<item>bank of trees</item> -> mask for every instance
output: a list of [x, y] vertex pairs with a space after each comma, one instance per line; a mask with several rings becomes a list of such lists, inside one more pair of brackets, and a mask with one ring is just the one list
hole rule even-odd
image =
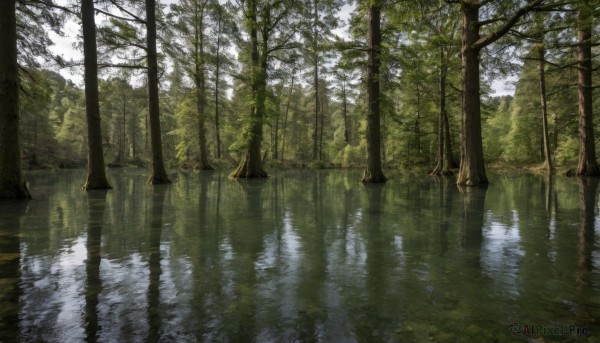
[[[151, 183], [170, 182], [166, 170], [179, 167], [205, 169], [237, 165], [233, 177], [265, 177], [270, 166], [365, 166], [364, 182], [385, 182], [384, 168], [425, 166], [435, 175], [449, 175], [458, 168], [457, 184], [471, 186], [487, 183], [484, 162], [543, 163], [546, 170], [575, 167], [576, 175], [598, 175], [593, 115], [599, 106], [592, 96], [598, 73], [598, 16], [600, 5], [595, 1], [442, 1], [391, 2], [383, 0], [356, 3], [330, 0], [285, 1], [250, 1], [180, 0], [168, 6], [152, 1], [136, 2], [125, 0], [65, 3], [20, 1], [1, 12], [3, 24], [16, 30], [2, 30], [3, 58], [0, 64], [2, 87], [0, 163], [0, 191], [4, 197], [28, 197], [19, 163], [31, 168], [88, 165], [91, 175], [102, 175], [102, 157], [110, 167], [127, 164], [152, 165]], [[66, 62], [49, 53], [47, 29], [59, 30], [66, 19], [83, 23], [86, 92], [48, 67], [40, 68], [42, 58], [60, 64]], [[510, 73], [517, 76], [514, 96], [494, 97], [490, 88], [493, 81]], [[98, 101], [94, 100], [93, 88], [92, 75], [98, 75]], [[93, 38], [98, 42], [98, 57], [90, 56]], [[19, 88], [15, 78], [15, 63], [19, 63]], [[19, 48], [17, 57], [10, 53], [12, 45]]]

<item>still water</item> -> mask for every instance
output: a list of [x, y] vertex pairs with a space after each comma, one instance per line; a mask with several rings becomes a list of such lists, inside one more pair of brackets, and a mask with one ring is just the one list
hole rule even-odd
[[82, 192], [83, 171], [40, 172], [27, 175], [35, 199], [26, 203], [0, 202], [0, 341], [51, 342], [197, 342], [414, 342], [432, 342], [600, 341], [600, 220], [598, 208], [598, 181], [569, 178], [548, 179], [540, 176], [496, 177], [487, 189], [459, 190], [450, 179], [394, 176], [385, 186], [362, 186], [359, 171], [291, 171], [274, 174], [267, 181], [235, 181], [217, 172], [179, 174], [172, 186], [146, 186], [144, 171], [112, 171], [110, 177], [116, 189], [108, 192]]

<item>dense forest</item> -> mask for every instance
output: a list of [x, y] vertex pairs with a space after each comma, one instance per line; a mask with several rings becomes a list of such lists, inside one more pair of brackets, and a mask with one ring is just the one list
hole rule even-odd
[[[417, 167], [434, 175], [457, 174], [457, 184], [472, 186], [487, 183], [485, 163], [528, 164], [545, 171], [568, 170], [576, 175], [599, 176], [593, 113], [598, 113], [600, 103], [592, 94], [599, 72], [599, 0], [562, 1], [558, 0], [347, 1], [341, 0], [177, 0], [158, 2], [154, 0], [5, 0], [0, 7], [0, 198], [30, 198], [22, 169], [88, 167], [85, 189], [111, 188], [104, 168], [132, 165], [149, 167], [149, 183], [170, 183], [167, 170], [229, 168], [233, 177], [266, 177], [270, 169], [282, 167], [365, 167], [363, 182], [385, 182], [384, 169]], [[57, 54], [51, 49], [53, 38], [63, 36], [67, 22], [76, 22], [82, 30], [73, 45], [85, 58]], [[512, 76], [516, 81], [514, 95], [494, 96], [492, 82]], [[84, 80], [82, 86], [65, 77], [70, 74]]]

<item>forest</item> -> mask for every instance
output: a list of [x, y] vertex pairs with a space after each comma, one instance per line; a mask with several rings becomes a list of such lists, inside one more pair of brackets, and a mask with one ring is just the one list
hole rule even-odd
[[[167, 1], [145, 0], [5, 0], [0, 7], [0, 198], [31, 198], [22, 170], [88, 167], [84, 189], [111, 189], [105, 167], [140, 166], [150, 169], [149, 184], [171, 183], [168, 170], [183, 169], [209, 170], [214, 168], [231, 170], [234, 178], [266, 177], [271, 169], [284, 168], [364, 167], [363, 182], [386, 182], [385, 170], [414, 168], [435, 175], [456, 175], [456, 184], [470, 186], [487, 185], [486, 165], [525, 167], [548, 173], [558, 172], [584, 176], [599, 176], [593, 113], [599, 111], [600, 102], [592, 96], [599, 75], [599, 0], [499, 0], [353, 1], [337, 0], [175, 0]], [[67, 23], [76, 23], [75, 54], [58, 53], [52, 47], [57, 37], [67, 37]], [[508, 79], [514, 81], [514, 95], [495, 96], [493, 82]]]

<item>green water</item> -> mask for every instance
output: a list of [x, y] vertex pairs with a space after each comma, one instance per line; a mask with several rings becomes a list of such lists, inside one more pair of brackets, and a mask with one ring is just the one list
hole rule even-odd
[[[237, 182], [220, 173], [179, 174], [172, 186], [147, 187], [143, 171], [112, 171], [110, 176], [116, 190], [108, 192], [82, 192], [83, 171], [30, 173], [27, 177], [36, 199], [26, 203], [0, 202], [0, 341], [51, 342], [200, 342], [432, 342], [526, 342], [544, 335], [544, 341], [600, 342], [600, 224], [597, 181], [530, 176], [496, 177], [487, 189], [458, 190], [453, 181], [426, 177], [393, 176], [385, 186], [362, 186], [359, 171], [281, 172], [264, 181]], [[543, 331], [527, 331], [532, 325]]]

